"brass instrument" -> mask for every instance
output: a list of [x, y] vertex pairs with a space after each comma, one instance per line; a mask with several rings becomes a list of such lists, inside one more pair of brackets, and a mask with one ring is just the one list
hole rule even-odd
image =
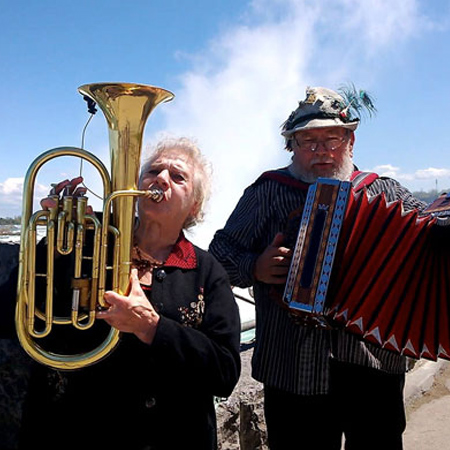
[[[47, 151], [35, 159], [29, 168], [24, 181], [23, 205], [16, 312], [16, 328], [21, 345], [30, 356], [41, 363], [57, 369], [69, 370], [81, 368], [93, 364], [108, 355], [119, 342], [121, 332], [111, 327], [105, 340], [92, 350], [78, 354], [60, 354], [44, 349], [38, 340], [49, 336], [54, 326], [72, 326], [78, 330], [88, 330], [94, 326], [96, 308], [105, 307], [103, 295], [107, 287], [107, 278], [112, 280], [111, 289], [122, 294], [126, 293], [129, 283], [133, 237], [135, 202], [136, 196], [149, 196], [155, 201], [161, 200], [162, 192], [137, 190], [143, 132], [147, 118], [159, 103], [171, 100], [174, 96], [171, 92], [157, 87], [127, 83], [97, 83], [80, 86], [78, 92], [95, 102], [105, 115], [108, 124], [111, 162], [111, 177], [103, 164], [97, 157], [83, 149], [72, 147], [59, 147]], [[45, 163], [59, 156], [75, 156], [87, 161], [99, 172], [103, 186], [103, 223], [94, 215], [86, 214], [87, 198], [63, 195], [63, 207], [33, 212], [33, 198], [35, 181], [39, 170]], [[71, 255], [73, 261], [71, 312], [62, 316], [54, 316], [53, 286], [57, 261], [60, 255]], [[45, 226], [47, 243], [46, 272], [36, 272], [36, 231], [39, 226]], [[46, 290], [44, 306], [40, 308], [36, 303], [36, 280], [40, 277], [46, 279]], [[83, 255], [87, 230], [93, 234], [92, 256]], [[82, 276], [82, 266], [88, 259], [91, 269], [87, 278]], [[110, 250], [113, 246], [111, 263]]]

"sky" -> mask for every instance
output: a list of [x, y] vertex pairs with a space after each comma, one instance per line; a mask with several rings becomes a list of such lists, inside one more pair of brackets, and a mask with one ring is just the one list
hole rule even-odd
[[[303, 98], [307, 86], [324, 86], [334, 89], [349, 83], [368, 91], [374, 97], [377, 114], [371, 118], [364, 118], [356, 133], [354, 160], [359, 168], [395, 178], [411, 190], [450, 190], [450, 132], [450, 0], [165, 0], [138, 0], [131, 2], [112, 0], [1, 1], [0, 77], [3, 101], [0, 110], [0, 218], [21, 215], [23, 179], [32, 161], [46, 150], [63, 146], [81, 147], [82, 131], [89, 117], [85, 103], [76, 89], [83, 84], [99, 82], [134, 82], [161, 87], [175, 93], [174, 100], [157, 106], [146, 123], [142, 155], [163, 136], [185, 136], [195, 140], [213, 166], [213, 190], [204, 221], [188, 235], [194, 242], [206, 249], [216, 230], [222, 227], [245, 189], [265, 170], [287, 165], [290, 160], [280, 133], [280, 126]], [[38, 176], [35, 197], [44, 197], [53, 183], [80, 174], [79, 159], [63, 157], [44, 166]], [[110, 167], [108, 130], [105, 119], [100, 110], [88, 125], [83, 146]], [[83, 174], [89, 187], [96, 192], [99, 184], [96, 174], [83, 164]]]

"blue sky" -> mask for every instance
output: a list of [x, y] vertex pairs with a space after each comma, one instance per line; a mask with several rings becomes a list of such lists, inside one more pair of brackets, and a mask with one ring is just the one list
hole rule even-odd
[[[283, 166], [290, 161], [284, 149], [279, 127], [304, 96], [306, 86], [324, 86], [335, 88], [349, 82], [367, 90], [374, 96], [378, 113], [374, 118], [363, 121], [356, 134], [355, 161], [360, 168], [395, 177], [412, 190], [450, 189], [450, 164], [447, 157], [450, 146], [450, 0], [212, 0], [141, 0], [130, 2], [111, 0], [1, 1], [0, 77], [3, 101], [0, 110], [0, 217], [20, 215], [22, 181], [30, 162], [42, 152], [53, 147], [81, 145], [81, 131], [88, 117], [85, 104], [76, 89], [84, 83], [114, 81], [144, 83], [166, 88], [176, 95], [172, 102], [158, 106], [147, 122], [143, 149], [166, 134], [194, 137], [214, 167], [214, 190], [205, 221], [190, 237], [201, 246], [207, 246], [214, 231], [222, 226], [245, 188], [265, 169]], [[88, 127], [85, 146], [109, 165], [107, 127], [103, 116], [99, 111]], [[35, 195], [43, 196], [51, 182], [78, 175], [78, 161], [64, 158], [44, 170], [39, 177]], [[85, 169], [84, 174], [91, 187], [96, 188], [95, 176]]]

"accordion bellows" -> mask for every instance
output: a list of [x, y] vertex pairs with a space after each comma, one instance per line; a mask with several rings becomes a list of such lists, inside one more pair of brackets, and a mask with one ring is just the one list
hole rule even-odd
[[[417, 211], [405, 212], [401, 201], [387, 203], [384, 194], [368, 197], [365, 191], [353, 193], [350, 182], [320, 181], [310, 193], [310, 207], [305, 206], [283, 300], [293, 313], [314, 315], [319, 323], [342, 326], [366, 340], [389, 350], [415, 358], [424, 358], [434, 360], [438, 358], [450, 359], [450, 285], [448, 263], [450, 252], [450, 229], [435, 225], [436, 218], [431, 215], [420, 216]], [[331, 199], [331, 203], [325, 205], [324, 200]]]

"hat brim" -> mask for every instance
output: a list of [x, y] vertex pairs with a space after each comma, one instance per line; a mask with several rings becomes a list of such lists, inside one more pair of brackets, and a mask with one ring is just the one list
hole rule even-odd
[[299, 131], [304, 130], [319, 128], [332, 127], [339, 127], [355, 131], [359, 124], [359, 120], [355, 121], [346, 123], [338, 118], [325, 118], [323, 119], [314, 119], [297, 124], [293, 129], [287, 130], [281, 133], [284, 137], [288, 137], [294, 134]]

